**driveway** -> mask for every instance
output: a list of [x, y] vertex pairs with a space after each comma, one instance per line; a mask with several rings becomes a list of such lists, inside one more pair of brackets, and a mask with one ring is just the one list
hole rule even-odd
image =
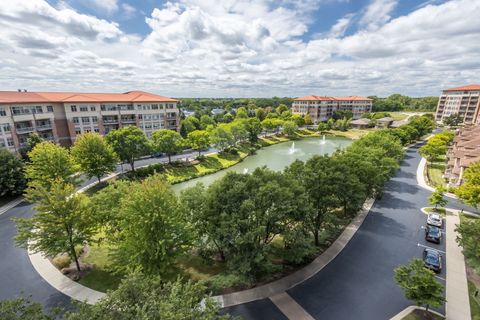
[[[394, 281], [394, 268], [407, 263], [414, 257], [422, 258], [423, 246], [428, 246], [445, 252], [445, 238], [440, 246], [424, 241], [424, 230], [420, 227], [426, 223], [426, 215], [421, 212], [420, 208], [428, 206], [428, 197], [430, 192], [418, 186], [416, 179], [416, 170], [421, 158], [417, 152], [420, 144], [407, 150], [406, 155], [397, 174], [385, 185], [383, 197], [377, 200], [360, 228], [341, 253], [328, 265], [313, 277], [286, 292], [315, 319], [330, 319], [383, 320], [388, 319], [413, 303], [404, 298], [403, 292]], [[223, 311], [242, 316], [246, 319], [274, 319], [279, 310], [271, 301], [266, 299], [252, 303], [223, 309]], [[468, 208], [452, 198], [449, 202], [448, 207], [459, 209]], [[445, 270], [443, 270], [438, 279], [444, 285]], [[436, 311], [446, 313], [443, 306]]]

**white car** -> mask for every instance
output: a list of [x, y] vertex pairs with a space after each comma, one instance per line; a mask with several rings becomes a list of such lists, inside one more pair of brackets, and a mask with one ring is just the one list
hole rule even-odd
[[442, 218], [439, 214], [431, 213], [428, 216], [427, 220], [427, 224], [433, 226], [441, 228], [443, 223], [443, 219]]

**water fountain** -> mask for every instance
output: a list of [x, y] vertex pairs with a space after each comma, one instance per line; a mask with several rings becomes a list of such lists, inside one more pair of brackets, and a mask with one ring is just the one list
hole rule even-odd
[[289, 154], [291, 154], [295, 153], [295, 142], [292, 142], [292, 144], [289, 150]]
[[321, 146], [322, 145], [326, 143], [326, 139], [325, 141], [326, 138], [325, 135], [323, 135], [322, 140], [320, 142]]

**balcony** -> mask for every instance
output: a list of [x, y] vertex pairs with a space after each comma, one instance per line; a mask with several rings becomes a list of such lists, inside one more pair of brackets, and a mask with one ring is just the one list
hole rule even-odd
[[35, 131], [34, 127], [30, 127], [32, 126], [28, 127], [16, 127], [16, 132], [20, 134], [25, 133], [30, 133]]
[[37, 131], [50, 130], [52, 129], [52, 125], [50, 124], [45, 124], [41, 125], [37, 125], [36, 127]]
[[119, 120], [117, 119], [103, 119], [103, 123], [106, 124], [118, 124]]

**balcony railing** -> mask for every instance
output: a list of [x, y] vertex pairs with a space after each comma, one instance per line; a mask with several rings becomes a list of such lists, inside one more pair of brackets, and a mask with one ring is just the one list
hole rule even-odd
[[50, 124], [46, 124], [42, 125], [37, 125], [36, 128], [38, 130], [48, 130], [52, 129], [52, 125]]
[[103, 122], [106, 124], [116, 124], [120, 121], [117, 119], [103, 119]]
[[122, 123], [136, 123], [136, 119], [121, 119]]
[[16, 132], [19, 133], [26, 133], [33, 132], [35, 130], [34, 127], [16, 127]]

